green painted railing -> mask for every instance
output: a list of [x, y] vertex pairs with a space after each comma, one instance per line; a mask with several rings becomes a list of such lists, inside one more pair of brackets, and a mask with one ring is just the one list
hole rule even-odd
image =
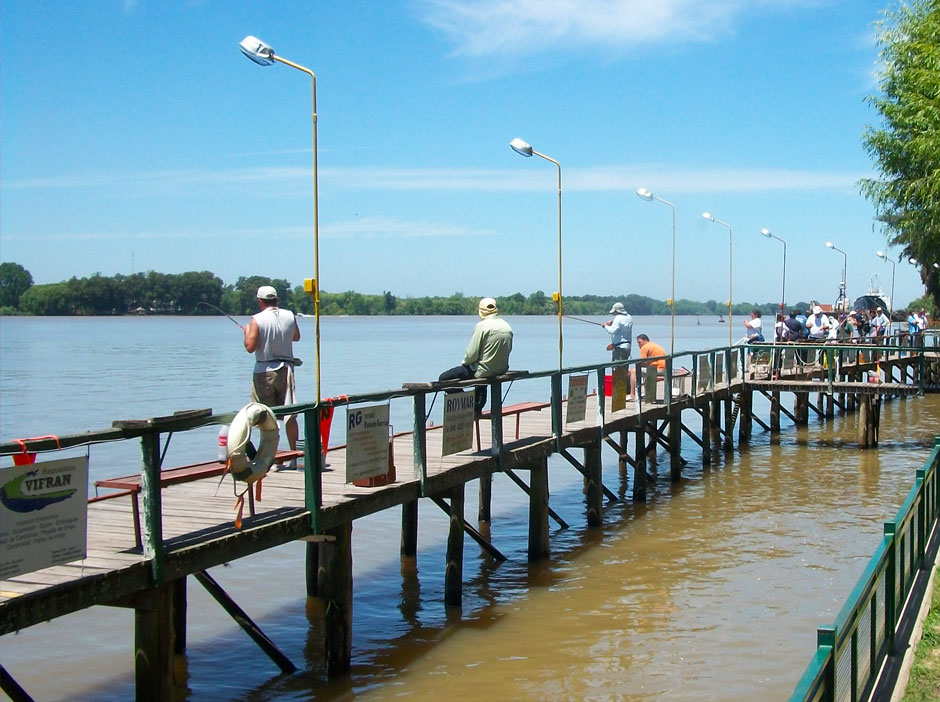
[[817, 649], [791, 697], [791, 702], [804, 701], [853, 702], [867, 698], [874, 685], [886, 656], [896, 653], [895, 636], [900, 623], [903, 606], [913, 586], [918, 569], [930, 567], [925, 561], [925, 551], [930, 535], [937, 524], [940, 499], [940, 437], [936, 437], [932, 451], [925, 465], [917, 470], [915, 484], [893, 520], [885, 523], [883, 539], [832, 625], [818, 627], [817, 632]]

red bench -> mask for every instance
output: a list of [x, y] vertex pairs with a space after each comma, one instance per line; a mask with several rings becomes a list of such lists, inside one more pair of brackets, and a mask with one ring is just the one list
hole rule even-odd
[[[142, 484], [142, 476], [138, 474], [95, 481], [96, 497], [88, 499], [89, 503], [130, 495], [132, 500], [135, 540], [138, 548], [142, 548], [142, 540], [140, 522], [139, 495]], [[226, 464], [215, 461], [160, 470], [160, 488], [193, 481], [198, 479], [222, 476], [226, 470]], [[276, 452], [275, 463], [286, 463], [293, 459], [303, 457], [303, 451], [295, 450], [284, 450]], [[121, 491], [101, 496], [97, 495], [98, 488], [113, 488]], [[249, 513], [254, 515], [253, 492], [249, 489]]]
[[[538, 411], [551, 406], [551, 402], [533, 402], [529, 401], [506, 406], [502, 407], [501, 417], [516, 416], [515, 439], [519, 439], [521, 416], [522, 413], [530, 411]], [[477, 450], [481, 450], [481, 444], [480, 427], [479, 423], [481, 419], [488, 419], [492, 416], [490, 410], [481, 412], [479, 417], [476, 418], [475, 423]]]

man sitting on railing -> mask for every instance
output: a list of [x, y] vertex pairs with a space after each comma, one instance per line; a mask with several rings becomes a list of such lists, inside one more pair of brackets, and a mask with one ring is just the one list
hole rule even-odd
[[[478, 311], [481, 320], [475, 327], [462, 364], [446, 371], [439, 376], [439, 380], [468, 380], [474, 378], [488, 378], [506, 373], [509, 367], [509, 359], [512, 348], [513, 332], [509, 324], [499, 316], [496, 301], [489, 297], [480, 299]], [[475, 391], [475, 410], [477, 416], [481, 413], [487, 398], [486, 386], [476, 386]]]
[[[651, 341], [647, 334], [639, 334], [636, 338], [640, 351], [640, 358], [653, 358], [667, 355], [663, 347]], [[658, 371], [664, 371], [666, 367], [666, 363], [664, 358], [657, 358], [659, 359], [644, 362], [640, 366], [654, 368]], [[637, 388], [635, 367], [630, 367], [630, 384], [632, 388]]]

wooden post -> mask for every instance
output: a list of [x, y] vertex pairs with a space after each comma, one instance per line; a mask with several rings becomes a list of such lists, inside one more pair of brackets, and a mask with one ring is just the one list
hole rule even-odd
[[529, 513], [528, 546], [528, 561], [535, 561], [547, 558], [550, 554], [548, 518], [549, 487], [548, 482], [548, 457], [539, 460], [538, 464], [532, 466], [530, 470], [530, 490]]
[[714, 451], [719, 447], [721, 440], [721, 435], [720, 431], [721, 423], [721, 409], [722, 405], [720, 399], [713, 397], [710, 403], [710, 419], [711, 445]]
[[478, 522], [479, 525], [489, 525], [491, 521], [492, 483], [492, 474], [487, 473], [479, 478]]
[[324, 532], [330, 539], [319, 543], [318, 593], [324, 608], [324, 655], [327, 675], [332, 677], [344, 674], [349, 670], [351, 660], [353, 589], [352, 554], [352, 521]]
[[809, 397], [807, 392], [796, 392], [794, 395], [794, 410], [795, 422], [798, 426], [807, 425], [808, 423], [809, 409]]
[[311, 597], [315, 598], [319, 596], [318, 588], [319, 568], [319, 545], [317, 542], [305, 541], [305, 587], [307, 597]]
[[734, 450], [733, 441], [733, 400], [729, 391], [729, 397], [723, 401], [724, 407], [724, 426], [725, 432], [722, 447], [725, 452], [730, 452]]
[[186, 628], [187, 608], [187, 582], [186, 575], [170, 582], [173, 594], [172, 605], [174, 651], [175, 655], [181, 655], [185, 653], [187, 642]]
[[701, 414], [702, 420], [701, 438], [702, 446], [702, 460], [703, 466], [709, 466], [711, 463], [711, 436], [712, 432], [711, 421], [711, 404], [709, 400], [705, 399]]
[[824, 394], [824, 412], [826, 418], [834, 418], [834, 397], [830, 394]]
[[161, 468], [159, 434], [145, 434], [141, 439], [143, 465], [141, 473], [141, 490], [143, 501], [144, 524], [143, 539], [143, 551], [145, 558], [150, 559], [153, 583], [162, 583], [163, 571], [164, 549], [162, 531], [162, 498], [159, 472]]
[[446, 552], [444, 587], [444, 601], [446, 607], [460, 607], [462, 603], [462, 579], [464, 532], [464, 484], [460, 484], [449, 491], [450, 502], [449, 527]]
[[402, 504], [402, 524], [400, 550], [400, 556], [404, 558], [416, 558], [418, 533], [418, 500], [411, 500]]
[[779, 434], [781, 430], [780, 419], [780, 391], [773, 391], [771, 394], [770, 417], [771, 435]]
[[668, 429], [668, 437], [670, 460], [670, 478], [672, 482], [678, 482], [681, 477], [681, 414], [679, 408], [671, 408]]
[[173, 625], [174, 617], [173, 613], [174, 587], [173, 583], [164, 583], [149, 590], [141, 596], [135, 607], [135, 663], [136, 697], [137, 702], [156, 702], [173, 698], [173, 654], [175, 647]]
[[634, 501], [646, 501], [647, 497], [647, 455], [645, 439], [645, 430], [642, 426], [635, 431], [635, 456], [633, 497]]
[[738, 420], [739, 424], [739, 444], [748, 442], [752, 433], [752, 391], [748, 389], [743, 389], [740, 395], [740, 399], [741, 407]]
[[603, 508], [602, 467], [601, 446], [595, 442], [584, 447], [584, 455], [586, 490], [586, 519], [589, 527], [596, 527], [602, 525]]

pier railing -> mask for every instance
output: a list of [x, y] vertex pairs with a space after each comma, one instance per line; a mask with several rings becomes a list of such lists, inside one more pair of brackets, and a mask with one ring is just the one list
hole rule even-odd
[[853, 702], [867, 698], [876, 683], [885, 658], [896, 653], [895, 637], [901, 623], [904, 606], [913, 587], [918, 570], [929, 568], [925, 554], [930, 537], [937, 525], [940, 496], [940, 437], [936, 437], [931, 454], [924, 466], [916, 471], [915, 483], [893, 520], [884, 523], [883, 539], [856, 584], [833, 624], [817, 628], [817, 649], [791, 697], [791, 702], [831, 700], [835, 702]]
[[[600, 363], [555, 370], [522, 373], [509, 379], [450, 382], [446, 387], [464, 389], [483, 384], [489, 386], [491, 401], [490, 424], [490, 455], [494, 457], [498, 471], [505, 443], [503, 436], [503, 405], [506, 383], [526, 385], [525, 393], [551, 402], [552, 432], [545, 436], [560, 448], [566, 429], [564, 414], [564, 376], [587, 374], [592, 377], [601, 400], [607, 372], [621, 366], [637, 375], [634, 408], [639, 423], [648, 409], [665, 405], [669, 412], [678, 400], [687, 400], [695, 407], [703, 396], [739, 385], [754, 368], [756, 359], [769, 348], [771, 366], [786, 365], [786, 353], [795, 353], [790, 344], [721, 347], [702, 351], [683, 351], [662, 358], [665, 367], [658, 371], [650, 365], [652, 358]], [[207, 410], [130, 422], [115, 422], [113, 428], [62, 437], [44, 437], [0, 444], [0, 457], [23, 452], [45, 452], [106, 442], [139, 439], [142, 449], [140, 493], [143, 501], [142, 540], [144, 557], [150, 560], [154, 579], [160, 583], [168, 550], [172, 548], [163, 537], [160, 473], [168, 439], [174, 433], [232, 422], [234, 412], [212, 415]], [[420, 481], [419, 495], [425, 497], [428, 474], [427, 429], [429, 398], [442, 391], [445, 385], [432, 383], [418, 389], [411, 387], [324, 399], [320, 404], [310, 403], [274, 408], [278, 416], [303, 414], [305, 465], [304, 505], [310, 516], [310, 533], [319, 533], [323, 500], [323, 457], [320, 428], [320, 413], [375, 402], [411, 401], [413, 474], [407, 479]], [[826, 347], [831, 378], [841, 364], [866, 354], [888, 356], [918, 353], [899, 338], [888, 338], [878, 346]], [[607, 405], [598, 400], [595, 423], [602, 427], [606, 422]], [[921, 336], [925, 346], [937, 348], [937, 335]], [[166, 438], [161, 448], [161, 436]]]

